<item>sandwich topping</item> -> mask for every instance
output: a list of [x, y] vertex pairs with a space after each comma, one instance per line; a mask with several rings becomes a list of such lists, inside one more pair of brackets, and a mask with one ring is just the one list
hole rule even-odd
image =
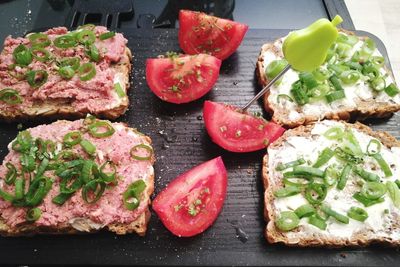
[[[271, 89], [268, 101], [288, 111], [289, 120], [298, 120], [302, 115], [322, 117], [326, 114], [335, 110], [356, 108], [360, 101], [371, 101], [395, 104], [400, 104], [399, 90], [391, 76], [384, 67], [384, 59], [376, 47], [376, 45], [372, 39], [361, 40], [357, 36], [340, 33], [336, 41], [329, 51], [325, 62], [321, 67], [311, 72], [298, 72], [290, 69]], [[282, 47], [283, 39], [275, 41], [273, 50], [280, 51], [278, 56], [271, 51], [265, 51], [263, 55], [264, 61], [269, 65], [265, 65], [265, 74], [269, 81], [276, 76], [287, 64], [282, 55]]]
[[86, 219], [100, 228], [113, 223], [126, 223], [133, 222], [143, 211], [148, 205], [144, 192], [147, 186], [148, 180], [153, 173], [152, 163], [153, 159], [153, 150], [146, 137], [121, 124], [98, 120], [90, 116], [85, 119], [72, 122], [61, 121], [48, 125], [43, 125], [20, 132], [17, 137], [10, 145], [10, 151], [0, 169], [0, 215], [7, 225], [14, 226], [24, 223], [34, 223], [38, 226], [54, 226], [70, 222], [72, 226], [80, 222], [78, 227], [82, 228], [82, 220]]
[[288, 231], [288, 238], [311, 232], [316, 232], [341, 238], [350, 239], [358, 234], [365, 234], [365, 232], [373, 232], [384, 238], [400, 234], [392, 225], [397, 223], [400, 215], [400, 182], [398, 178], [400, 174], [400, 147], [386, 147], [378, 140], [356, 129], [335, 121], [325, 121], [316, 123], [309, 136], [291, 136], [278, 148], [269, 148], [269, 175], [278, 179], [271, 179], [271, 186], [274, 190], [273, 205], [275, 209], [275, 226], [282, 231]]
[[[120, 83], [118, 73], [110, 66], [120, 61], [125, 52], [127, 40], [119, 33], [109, 32], [105, 27], [86, 25], [70, 32], [64, 27], [53, 28], [41, 33], [32, 33], [23, 38], [17, 38], [7, 37], [4, 43], [4, 48], [0, 56], [0, 108], [12, 111], [16, 109], [30, 108], [37, 102], [54, 100], [71, 104], [74, 109], [78, 111], [85, 110], [94, 113], [117, 106], [120, 102], [118, 98], [120, 94], [116, 92], [115, 85]], [[120, 87], [126, 84], [122, 83]]]

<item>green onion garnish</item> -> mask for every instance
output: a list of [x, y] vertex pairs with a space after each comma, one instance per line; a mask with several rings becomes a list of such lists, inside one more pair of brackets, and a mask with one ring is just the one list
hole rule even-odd
[[331, 103], [338, 100], [342, 99], [346, 97], [345, 94], [344, 90], [337, 90], [339, 91], [334, 91], [326, 95], [325, 97], [328, 103]]
[[321, 167], [322, 166], [328, 162], [334, 155], [334, 151], [329, 148], [324, 148], [326, 149], [323, 149], [319, 156], [317, 160], [312, 167], [317, 168]]
[[361, 194], [367, 198], [367, 199], [374, 200], [381, 198], [386, 192], [387, 191], [385, 185], [379, 182], [368, 182], [364, 183], [361, 189]]
[[114, 134], [115, 133], [115, 129], [113, 128], [111, 124], [106, 121], [96, 121], [88, 126], [88, 130], [90, 135], [97, 138], [101, 138], [108, 137]]
[[80, 31], [77, 34], [77, 40], [82, 44], [86, 45], [90, 45], [94, 43], [96, 38], [96, 37], [93, 31], [85, 29]]
[[281, 188], [275, 191], [274, 192], [274, 196], [278, 198], [280, 198], [292, 196], [300, 193], [301, 191], [300, 187], [294, 186], [286, 186], [288, 187]]
[[120, 84], [121, 83], [115, 83], [114, 85], [114, 89], [117, 94], [120, 98], [122, 98], [126, 97], [126, 94], [124, 90]]
[[289, 168], [300, 165], [304, 164], [306, 162], [303, 158], [299, 158], [299, 159], [285, 163], [280, 163], [276, 166], [276, 170], [278, 171], [282, 171]]
[[80, 132], [78, 131], [74, 131], [66, 134], [63, 139], [63, 144], [68, 147], [70, 147], [74, 146], [78, 144], [82, 141], [82, 136]]
[[33, 33], [28, 36], [28, 38], [32, 47], [46, 47], [50, 45], [51, 43], [51, 42], [46, 34], [42, 33]]
[[58, 67], [67, 67], [67, 66], [71, 67], [74, 71], [78, 70], [78, 69], [80, 65], [80, 58], [78, 57], [70, 57], [68, 58], [63, 58], [56, 63]]
[[333, 210], [325, 203], [324, 202], [321, 206], [321, 210], [328, 215], [334, 218], [339, 222], [346, 224], [350, 223], [349, 222], [349, 218], [348, 217], [337, 212]]
[[82, 187], [82, 197], [85, 202], [89, 204], [92, 204], [98, 201], [104, 192], [106, 186], [105, 182], [99, 179], [95, 179], [90, 181]]
[[275, 222], [276, 227], [279, 229], [283, 231], [288, 231], [292, 230], [298, 226], [300, 221], [298, 217], [295, 212], [289, 211], [282, 211], [279, 216]]
[[364, 168], [357, 166], [353, 168], [353, 170], [355, 173], [366, 181], [370, 181], [371, 182], [375, 181], [375, 182], [380, 180], [380, 178], [377, 174], [370, 172], [366, 171]]
[[89, 141], [85, 139], [83, 139], [80, 143], [81, 146], [85, 152], [92, 156], [96, 153], [96, 147]]
[[345, 84], [353, 84], [357, 82], [360, 78], [360, 76], [359, 72], [353, 70], [349, 70], [341, 73], [340, 76], [341, 81]]
[[34, 58], [39, 61], [41, 62], [45, 62], [49, 60], [50, 60], [50, 54], [46, 49], [39, 47], [33, 47], [31, 50], [31, 52]]
[[90, 80], [96, 75], [96, 71], [95, 66], [91, 63], [85, 63], [81, 65], [78, 70], [78, 75], [81, 81], [86, 81]]
[[[116, 175], [117, 171], [116, 166], [112, 161], [107, 161], [101, 166], [99, 170], [100, 176], [105, 183], [112, 183], [116, 181]], [[110, 170], [111, 168], [111, 172], [106, 172], [106, 170]]]
[[71, 66], [63, 66], [58, 69], [58, 72], [61, 77], [65, 79], [70, 79], [74, 76], [75, 72]]
[[[143, 144], [136, 145], [130, 150], [130, 154], [133, 159], [140, 160], [150, 160], [153, 154], [153, 150], [151, 146], [147, 145], [142, 143]], [[146, 156], [141, 156], [137, 155], [137, 152], [140, 150], [144, 150], [146, 151], [148, 155]]]
[[293, 174], [296, 175], [300, 175], [314, 177], [318, 177], [323, 178], [325, 172], [317, 168], [305, 166], [294, 166], [293, 169]]
[[11, 88], [5, 88], [1, 90], [0, 91], [0, 101], [4, 102], [10, 105], [14, 105], [22, 103], [22, 98], [17, 91]]
[[326, 221], [321, 218], [318, 217], [318, 216], [312, 215], [314, 216], [309, 217], [308, 223], [315, 226], [316, 227], [322, 230], [325, 230], [327, 226]]
[[28, 66], [32, 61], [32, 54], [30, 50], [24, 45], [20, 44], [19, 46], [14, 49], [13, 53], [13, 57], [17, 65]]
[[64, 49], [76, 46], [77, 44], [77, 42], [74, 35], [70, 34], [66, 34], [68, 35], [63, 35], [58, 37], [54, 40], [54, 44], [56, 47]]
[[115, 36], [115, 32], [109, 31], [111, 32], [107, 32], [100, 35], [99, 38], [101, 40], [105, 40], [111, 38]]
[[309, 217], [315, 214], [316, 212], [315, 208], [311, 205], [309, 204], [305, 204], [299, 207], [294, 211], [296, 215], [300, 218], [307, 217]]
[[28, 210], [26, 214], [26, 220], [30, 222], [32, 222], [36, 221], [41, 217], [42, 211], [38, 208], [33, 208], [29, 210]]
[[50, 190], [52, 186], [53, 182], [51, 179], [43, 177], [39, 178], [37, 178], [33, 180], [25, 197], [26, 205], [29, 206], [34, 206], [32, 207], [39, 205]]
[[12, 163], [8, 162], [5, 165], [7, 169], [7, 172], [4, 180], [7, 185], [10, 185], [14, 183], [18, 173], [16, 168]]
[[390, 197], [395, 207], [400, 208], [400, 190], [396, 183], [391, 181], [387, 181], [389, 182], [386, 182], [386, 187]]
[[385, 175], [385, 177], [389, 177], [393, 175], [391, 170], [389, 166], [380, 153], [376, 153], [371, 156], [377, 161], [377, 162], [380, 167], [384, 173]]
[[95, 44], [90, 44], [92, 45], [89, 45], [85, 51], [85, 52], [89, 57], [92, 61], [98, 62], [100, 60], [100, 56], [99, 51]]
[[384, 90], [386, 87], [386, 80], [382, 77], [378, 77], [376, 78], [372, 80], [371, 80], [370, 84], [373, 89], [379, 92], [380, 91]]
[[339, 177], [339, 180], [337, 185], [337, 189], [342, 190], [343, 190], [346, 185], [348, 178], [349, 175], [352, 169], [352, 165], [348, 163], [347, 163], [344, 168], [343, 168]]
[[43, 70], [33, 70], [26, 73], [26, 77], [27, 81], [31, 87], [36, 88], [41, 86], [45, 83], [46, 83], [48, 78], [48, 74], [47, 71]]
[[333, 127], [329, 129], [323, 134], [325, 138], [327, 138], [329, 140], [337, 140], [341, 139], [344, 135], [344, 132], [342, 128], [338, 127]]
[[326, 198], [327, 194], [327, 186], [324, 184], [314, 183], [312, 183], [308, 185], [305, 192], [305, 197], [307, 201], [311, 204], [319, 204]]
[[358, 221], [363, 222], [368, 218], [368, 214], [364, 209], [357, 207], [351, 207], [347, 213], [347, 215], [348, 217]]
[[125, 208], [129, 210], [135, 210], [138, 206], [139, 208], [140, 200], [140, 194], [144, 191], [146, 187], [146, 183], [142, 180], [138, 180], [130, 184], [126, 190], [123, 194], [123, 200]]
[[268, 64], [265, 70], [266, 77], [270, 80], [271, 80], [277, 76], [285, 67], [288, 63], [286, 60], [282, 59], [280, 60], [275, 60]]
[[384, 198], [374, 199], [376, 200], [369, 199], [367, 198], [359, 192], [355, 193], [352, 197], [361, 203], [366, 207], [367, 207], [380, 203], [384, 202]]
[[393, 83], [392, 83], [384, 89], [385, 93], [391, 97], [394, 97], [395, 96], [400, 92], [396, 85]]

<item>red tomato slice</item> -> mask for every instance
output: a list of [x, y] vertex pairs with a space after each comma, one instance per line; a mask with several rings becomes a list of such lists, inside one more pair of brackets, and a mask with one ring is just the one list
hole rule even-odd
[[187, 237], [196, 235], [206, 230], [216, 219], [222, 208], [226, 193], [227, 187], [227, 173], [221, 157], [217, 157], [193, 168], [175, 179], [154, 199], [152, 206], [154, 210], [158, 215], [165, 226], [175, 235], [182, 237]]
[[244, 36], [248, 29], [248, 25], [243, 24], [229, 20], [208, 15], [204, 13], [185, 10], [181, 10], [179, 14], [179, 39], [180, 47], [188, 54], [197, 54], [201, 53], [210, 54], [222, 60], [227, 58], [236, 51], [242, 41]]
[[280, 125], [267, 121], [262, 118], [256, 117], [249, 114], [240, 112], [238, 108], [228, 105], [209, 101], [205, 101], [203, 112], [203, 115], [206, 129], [212, 140], [221, 147], [229, 151], [236, 152], [249, 152], [259, 150], [267, 146], [281, 136], [285, 130]]
[[221, 60], [212, 56], [204, 54], [194, 55], [195, 56], [188, 55], [178, 56], [174, 56], [167, 58], [147, 59], [146, 66], [146, 76], [147, 82], [151, 90], [161, 99], [165, 101], [178, 104], [185, 103], [195, 100], [203, 96], [208, 92], [209, 92], [218, 79], [221, 64]]

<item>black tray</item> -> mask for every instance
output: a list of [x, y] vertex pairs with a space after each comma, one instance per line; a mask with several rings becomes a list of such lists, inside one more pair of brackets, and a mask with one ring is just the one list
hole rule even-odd
[[[153, 213], [146, 237], [139, 237], [135, 235], [118, 236], [104, 232], [88, 235], [37, 236], [26, 238], [0, 238], [0, 264], [58, 264], [143, 265], [337, 265], [393, 265], [400, 260], [400, 255], [396, 249], [379, 247], [334, 249], [316, 248], [291, 248], [280, 245], [269, 245], [264, 238], [263, 199], [261, 177], [261, 161], [265, 151], [243, 154], [229, 153], [212, 143], [205, 130], [201, 115], [204, 100], [208, 99], [242, 106], [259, 90], [254, 74], [255, 64], [261, 45], [287, 34], [289, 30], [250, 30], [238, 51], [223, 63], [220, 76], [214, 89], [203, 98], [190, 104], [178, 105], [169, 104], [161, 101], [150, 92], [145, 80], [145, 60], [168, 51], [179, 51], [177, 30], [144, 30], [133, 30], [123, 32], [129, 41], [128, 45], [133, 52], [132, 88], [129, 94], [131, 103], [128, 112], [119, 119], [138, 129], [152, 138], [157, 157], [155, 186], [157, 194], [170, 181], [179, 174], [204, 161], [222, 155], [229, 174], [228, 193], [223, 210], [214, 225], [203, 234], [190, 238], [178, 238], [169, 233]], [[7, 145], [17, 134], [17, 124], [0, 124], [0, 160], [7, 154]], [[375, 129], [383, 129], [398, 137], [400, 118], [396, 115], [390, 119], [369, 121]], [[381, 41], [365, 32], [356, 32], [361, 35], [369, 35], [374, 39], [387, 60], [386, 51]], [[261, 101], [252, 107], [252, 111], [261, 111]], [[38, 124], [24, 124], [25, 128]]]

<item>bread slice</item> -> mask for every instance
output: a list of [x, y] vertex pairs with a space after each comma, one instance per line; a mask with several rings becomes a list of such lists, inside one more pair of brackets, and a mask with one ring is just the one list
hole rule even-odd
[[[350, 106], [346, 104], [346, 102], [329, 106], [333, 108], [326, 108], [322, 109], [321, 105], [313, 104], [306, 104], [309, 108], [309, 112], [304, 112], [304, 108], [294, 103], [289, 103], [289, 101], [285, 101], [281, 104], [277, 103], [276, 99], [281, 90], [278, 86], [273, 86], [270, 91], [265, 94], [264, 99], [264, 108], [271, 114], [274, 121], [291, 128], [311, 122], [324, 119], [343, 120], [362, 120], [371, 117], [381, 118], [390, 116], [395, 112], [400, 110], [400, 97], [398, 95], [391, 99], [387, 99], [384, 92], [377, 94], [373, 92], [371, 95], [365, 96], [361, 95], [354, 98], [355, 103]], [[265, 53], [271, 53], [270, 55], [278, 60], [283, 58], [282, 46], [284, 38], [281, 38], [272, 43], [267, 43], [263, 45], [256, 65], [256, 73], [259, 85], [263, 87], [269, 83], [269, 81], [265, 74], [265, 69], [271, 61], [264, 57]], [[299, 78], [293, 79], [289, 77], [297, 74], [294, 70], [289, 70], [283, 79], [291, 80], [285, 85], [286, 91], [290, 91], [291, 83]], [[385, 65], [380, 73], [388, 73], [386, 80], [387, 84], [395, 81], [391, 72]], [[354, 35], [354, 33], [343, 29], [339, 31], [348, 35]], [[365, 40], [369, 37], [359, 36], [359, 40]], [[377, 49], [374, 55], [381, 55]]]
[[[40, 234], [70, 234], [95, 232], [103, 229], [119, 234], [136, 233], [141, 236], [145, 235], [150, 216], [149, 205], [151, 201], [150, 196], [154, 190], [154, 171], [153, 166], [155, 159], [153, 152], [148, 160], [136, 160], [131, 157], [130, 152], [131, 148], [139, 144], [144, 144], [151, 148], [151, 139], [123, 123], [110, 123], [115, 130], [113, 136], [102, 138], [95, 138], [85, 131], [83, 120], [71, 121], [61, 120], [48, 125], [43, 125], [28, 129], [34, 139], [39, 138], [56, 142], [57, 151], [54, 155], [59, 153], [64, 135], [69, 132], [77, 130], [81, 131], [83, 139], [90, 140], [97, 148], [96, 154], [93, 160], [100, 166], [107, 161], [115, 162], [118, 176], [117, 184], [113, 186], [108, 185], [100, 199], [95, 204], [87, 204], [82, 197], [82, 189], [78, 189], [63, 205], [57, 205], [52, 202], [53, 198], [59, 194], [61, 179], [51, 170], [46, 170], [44, 176], [55, 180], [52, 187], [41, 203], [37, 206], [42, 212], [40, 219], [34, 222], [26, 221], [25, 216], [29, 207], [17, 207], [0, 197], [0, 235], [7, 236], [22, 236]], [[130, 184], [138, 180], [142, 179], [146, 185], [145, 189], [140, 195], [140, 205], [135, 209], [131, 211], [125, 208], [122, 196]], [[10, 143], [9, 147], [10, 151], [0, 166], [0, 188], [14, 196], [14, 185], [6, 185], [4, 178], [7, 172], [6, 163], [12, 162], [19, 171], [20, 167], [19, 162], [19, 153], [13, 150]], [[78, 144], [70, 149], [87, 160], [87, 155]]]
[[[360, 177], [351, 172], [345, 187], [342, 191], [336, 189], [336, 183], [329, 189], [325, 200], [335, 211], [345, 215], [350, 207], [354, 206], [364, 208], [369, 214], [368, 219], [363, 223], [350, 219], [349, 224], [341, 224], [331, 217], [327, 220], [328, 226], [326, 230], [322, 230], [308, 223], [307, 218], [300, 219], [300, 225], [290, 231], [282, 231], [275, 225], [281, 211], [287, 210], [292, 211], [304, 204], [308, 203], [304, 197], [304, 193], [284, 198], [276, 198], [273, 192], [283, 187], [283, 174], [275, 169], [279, 163], [286, 163], [301, 157], [314, 163], [318, 156], [319, 152], [325, 148], [328, 141], [322, 143], [321, 134], [331, 127], [338, 127], [351, 129], [359, 141], [361, 147], [364, 152], [370, 139], [378, 139], [382, 145], [381, 153], [393, 172], [393, 176], [385, 178], [379, 167], [374, 170], [374, 161], [365, 156], [363, 166], [366, 170], [379, 174], [383, 183], [387, 181], [395, 181], [398, 177], [400, 153], [400, 142], [386, 132], [376, 132], [361, 123], [350, 124], [341, 121], [339, 122], [326, 120], [287, 130], [282, 137], [269, 146], [268, 153], [263, 160], [262, 176], [264, 188], [264, 216], [267, 223], [265, 230], [265, 237], [271, 243], [282, 243], [289, 246], [323, 246], [332, 247], [355, 246], [364, 246], [374, 243], [380, 243], [390, 245], [400, 245], [400, 225], [399, 221], [400, 209], [395, 207], [387, 192], [384, 198], [385, 202], [366, 207], [352, 197], [353, 193], [360, 191]], [[336, 163], [333, 157], [328, 163], [322, 166], [322, 170], [327, 166]], [[290, 171], [289, 169], [282, 172]]]
[[[100, 118], [115, 119], [119, 117], [125, 113], [129, 104], [129, 99], [127, 95], [130, 88], [129, 79], [132, 66], [131, 64], [132, 54], [131, 50], [125, 45], [123, 52], [120, 56], [120, 60], [117, 62], [111, 62], [108, 68], [114, 70], [115, 73], [114, 82], [119, 82], [121, 88], [125, 95], [124, 97], [120, 97], [114, 92], [111, 100], [104, 104], [110, 107], [95, 111], [87, 107], [77, 109], [72, 104], [75, 100], [74, 96], [69, 97], [40, 99], [35, 99], [28, 105], [24, 105], [20, 108], [17, 106], [0, 107], [0, 121], [10, 122], [19, 121], [37, 120], [49, 118], [52, 119], [76, 119], [85, 117], [88, 114], [92, 114]], [[12, 84], [10, 85], [3, 85], [0, 79], [0, 90], [7, 87], [13, 88]], [[6, 55], [7, 51], [3, 50], [0, 55], [0, 65], [1, 67], [1, 54]], [[49, 73], [49, 81], [51, 75], [57, 75], [57, 73]], [[104, 27], [96, 27], [100, 29]], [[98, 99], [98, 101], [102, 101], [102, 99]], [[24, 82], [23, 80], [18, 83]]]

